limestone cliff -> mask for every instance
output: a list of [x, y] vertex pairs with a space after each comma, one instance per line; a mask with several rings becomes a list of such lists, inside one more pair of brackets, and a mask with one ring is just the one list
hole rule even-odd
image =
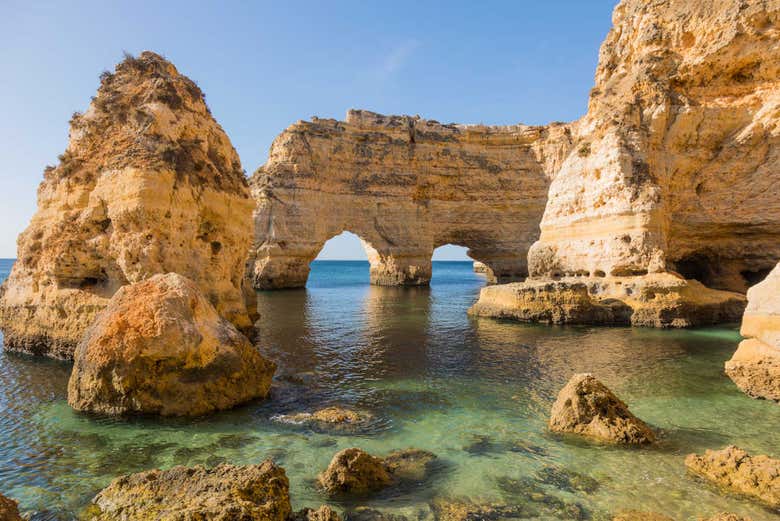
[[567, 125], [494, 127], [445, 124], [407, 116], [383, 116], [368, 111], [349, 111], [345, 121], [315, 119], [290, 126], [273, 143], [268, 162], [254, 173], [250, 183], [258, 205], [255, 216], [255, 261], [250, 263], [250, 274], [257, 289], [304, 286], [309, 272], [309, 265], [329, 238], [349, 230], [362, 238], [369, 257], [372, 283], [387, 285], [427, 285], [431, 274], [431, 255], [436, 247], [450, 243], [468, 247], [470, 256], [486, 264], [498, 280], [517, 280], [527, 277], [527, 249], [538, 237], [538, 228], [552, 176], [571, 147], [571, 130]]
[[113, 72], [102, 74], [100, 88], [85, 113], [72, 116], [68, 145], [57, 166], [47, 168], [38, 191], [38, 208], [28, 228], [18, 238], [18, 259], [0, 294], [0, 322], [6, 348], [68, 359], [87, 326], [119, 287], [160, 273], [175, 272], [194, 280], [221, 315], [242, 327], [250, 325], [242, 295], [244, 265], [251, 241], [251, 216], [253, 204], [239, 158], [224, 131], [212, 117], [200, 89], [162, 57], [146, 51], [136, 58], [128, 56]]
[[765, 280], [748, 291], [748, 304], [743, 318], [741, 332], [747, 339], [741, 342], [733, 357], [725, 365], [727, 375], [747, 394], [756, 398], [770, 399], [780, 402], [780, 263]]
[[[661, 1], [625, 0], [616, 7], [613, 18], [614, 25], [602, 47], [588, 112], [574, 127], [574, 146], [551, 183], [539, 239], [529, 250], [529, 271], [532, 279], [586, 282], [594, 299], [631, 297], [620, 290], [625, 278], [637, 279], [653, 293], [654, 279], [646, 275], [670, 271], [698, 281], [711, 288], [741, 292], [764, 276], [780, 257], [780, 0], [683, 0]], [[696, 290], [708, 302], [723, 302], [716, 314], [723, 319], [736, 318], [733, 294]], [[683, 309], [671, 309], [660, 325], [688, 325], [700, 323]], [[696, 308], [698, 296], [683, 298], [685, 307]], [[633, 323], [643, 323], [642, 317], [634, 317]]]

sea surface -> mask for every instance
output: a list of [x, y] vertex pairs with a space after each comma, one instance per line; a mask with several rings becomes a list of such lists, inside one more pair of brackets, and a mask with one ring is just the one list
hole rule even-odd
[[[258, 293], [258, 349], [280, 364], [271, 399], [198, 420], [114, 419], [89, 417], [70, 411], [65, 399], [71, 364], [0, 352], [0, 492], [20, 500], [22, 509], [71, 520], [103, 486], [120, 474], [176, 465], [251, 464], [271, 457], [288, 471], [294, 509], [329, 503], [344, 511], [365, 506], [417, 520], [431, 517], [430, 503], [445, 499], [505, 506], [516, 516], [549, 519], [605, 519], [621, 509], [654, 510], [681, 520], [728, 510], [750, 516], [755, 521], [778, 519], [776, 514], [746, 499], [727, 495], [685, 473], [684, 455], [734, 443], [752, 452], [780, 456], [780, 406], [744, 396], [723, 373], [723, 363], [731, 356], [740, 338], [736, 326], [682, 331], [618, 328], [532, 326], [470, 317], [465, 313], [486, 281], [465, 262], [434, 262], [432, 287], [406, 289], [370, 287], [367, 262], [315, 261], [307, 289]], [[575, 372], [592, 372], [614, 390], [637, 415], [659, 429], [661, 440], [657, 447], [636, 449], [619, 448], [551, 434], [545, 429], [548, 413], [558, 391]], [[416, 486], [393, 490], [371, 500], [345, 503], [330, 501], [317, 490], [314, 479], [337, 451], [354, 445], [379, 455], [412, 446], [437, 453], [440, 461], [430, 479]], [[357, 432], [329, 431], [279, 421], [278, 416], [336, 404], [372, 413], [373, 420]], [[0, 261], [0, 278], [7, 276], [12, 261]]]

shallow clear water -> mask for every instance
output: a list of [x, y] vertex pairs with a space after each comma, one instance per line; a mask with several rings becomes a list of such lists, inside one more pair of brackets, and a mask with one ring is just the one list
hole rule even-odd
[[[65, 400], [70, 365], [0, 352], [0, 491], [21, 501], [24, 510], [54, 510], [64, 516], [77, 513], [97, 491], [118, 474], [180, 464], [254, 463], [270, 456], [287, 469], [295, 508], [326, 503], [312, 481], [337, 450], [355, 445], [380, 455], [399, 448], [416, 447], [434, 451], [443, 461], [432, 479], [419, 487], [395, 491], [362, 504], [416, 518], [426, 516], [433, 497], [466, 498], [479, 502], [526, 506], [541, 517], [608, 519], [608, 513], [627, 508], [655, 510], [682, 520], [726, 510], [751, 516], [754, 521], [775, 519], [777, 515], [751, 502], [722, 494], [685, 474], [684, 455], [733, 443], [753, 452], [780, 456], [780, 406], [747, 398], [723, 375], [722, 368], [740, 340], [735, 326], [678, 332], [628, 328], [546, 327], [470, 318], [465, 313], [485, 281], [466, 263], [435, 263], [431, 289], [380, 288], [368, 286], [368, 264], [363, 262], [316, 262], [308, 289], [258, 294], [260, 349], [280, 364], [271, 400], [196, 421], [95, 419], [71, 412]], [[557, 391], [574, 372], [591, 371], [621, 396], [638, 415], [662, 431], [660, 446], [646, 449], [621, 449], [549, 434], [544, 425]], [[271, 420], [275, 414], [304, 411], [333, 403], [370, 411], [376, 418], [365, 430], [350, 435], [324, 432]], [[0, 278], [6, 275], [11, 263], [0, 260]]]

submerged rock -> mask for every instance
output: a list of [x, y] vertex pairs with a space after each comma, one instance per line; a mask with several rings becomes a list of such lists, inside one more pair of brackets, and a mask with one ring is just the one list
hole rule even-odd
[[239, 466], [223, 465], [210, 469], [199, 466], [193, 467], [176, 467], [165, 471], [155, 470], [128, 475], [116, 479], [93, 499], [87, 517], [95, 521], [112, 521], [118, 519], [153, 519], [161, 521], [198, 520], [204, 519], [226, 521], [240, 520], [255, 521], [287, 521], [291, 514], [289, 483], [284, 470], [268, 460], [258, 465]]
[[640, 444], [655, 442], [655, 434], [646, 424], [631, 413], [626, 405], [603, 384], [590, 374], [575, 374], [560, 392], [552, 408], [549, 423], [550, 431], [573, 433], [615, 443]]
[[348, 448], [337, 453], [332, 459], [327, 469], [318, 476], [319, 483], [326, 492], [333, 495], [343, 494], [356, 495], [364, 495], [381, 490], [393, 484], [394, 480], [381, 459], [371, 455], [358, 448]]
[[325, 505], [320, 507], [319, 509], [305, 508], [296, 512], [291, 516], [290, 521], [342, 521], [342, 517], [329, 506]]
[[68, 387], [68, 402], [75, 410], [109, 414], [156, 414], [170, 416], [195, 416], [229, 408], [246, 401], [267, 396], [276, 364], [263, 358], [252, 344], [229, 322], [220, 316], [193, 282], [177, 274], [154, 275], [154, 277], [120, 289], [86, 334], [76, 351], [75, 361]]
[[135, 57], [128, 56], [112, 73], [103, 73], [99, 90], [86, 111], [71, 118], [68, 146], [56, 167], [48, 167], [38, 191], [38, 208], [27, 229], [19, 236], [17, 260], [0, 293], [0, 323], [6, 349], [69, 359], [90, 324], [121, 286], [138, 282], [155, 274], [177, 272], [193, 280], [220, 314], [240, 328], [251, 328], [243, 291], [245, 263], [252, 239], [252, 214], [254, 206], [240, 160], [227, 135], [211, 115], [200, 88], [165, 59], [150, 51]]
[[431, 508], [437, 521], [495, 521], [512, 520], [534, 517], [539, 513], [527, 506], [498, 504], [478, 504], [468, 500], [436, 498], [432, 501]]
[[748, 290], [748, 305], [743, 316], [741, 332], [747, 339], [742, 341], [734, 355], [725, 365], [726, 373], [742, 391], [752, 397], [772, 400], [780, 402], [780, 264], [778, 264], [765, 280]]
[[367, 426], [374, 417], [369, 413], [360, 412], [342, 407], [335, 406], [331, 406], [311, 412], [303, 412], [292, 414], [274, 416], [273, 419], [285, 423], [309, 425], [323, 430], [332, 431], [354, 431], [359, 430]]
[[765, 455], [751, 456], [745, 451], [733, 445], [720, 450], [707, 450], [704, 455], [689, 454], [685, 460], [685, 466], [692, 473], [732, 492], [754, 498], [773, 508], [780, 508], [780, 460], [771, 458]]
[[319, 484], [327, 493], [337, 495], [365, 495], [392, 486], [423, 481], [429, 477], [432, 465], [437, 458], [433, 453], [417, 449], [409, 449], [394, 451], [384, 458], [375, 457], [358, 448], [350, 448], [341, 451], [334, 456], [327, 469], [318, 476]]
[[0, 521], [22, 521], [18, 508], [18, 504], [14, 501], [0, 494]]

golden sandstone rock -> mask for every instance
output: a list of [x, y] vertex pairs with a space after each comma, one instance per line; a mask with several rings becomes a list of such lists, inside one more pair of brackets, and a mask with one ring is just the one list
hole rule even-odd
[[751, 456], [745, 451], [735, 446], [730, 446], [718, 451], [707, 450], [704, 455], [689, 454], [685, 460], [685, 466], [690, 472], [732, 492], [754, 498], [775, 509], [780, 508], [780, 460], [771, 458], [765, 455]]
[[18, 506], [16, 502], [0, 494], [0, 521], [22, 521], [22, 517], [20, 515], [18, 510]]
[[726, 374], [747, 394], [753, 397], [780, 401], [780, 265], [778, 265], [765, 280], [748, 291], [748, 305], [743, 318], [741, 332], [747, 339], [742, 341], [734, 355], [725, 365]]
[[552, 173], [556, 170], [571, 147], [570, 129], [561, 123], [542, 127], [519, 125], [505, 127], [445, 124], [408, 116], [385, 116], [365, 111], [350, 110], [345, 121], [315, 119], [294, 124], [277, 137], [272, 146], [268, 162], [254, 173], [250, 183], [256, 200], [254, 253], [249, 272], [255, 287], [264, 289], [304, 286], [309, 272], [309, 265], [328, 239], [346, 230], [357, 234], [363, 241], [370, 262], [371, 282], [380, 285], [427, 285], [431, 275], [431, 255], [436, 247], [450, 243], [467, 246], [472, 257], [485, 263], [498, 281], [521, 280], [527, 275], [527, 249], [536, 238]]
[[[614, 26], [603, 45], [587, 115], [572, 125], [573, 148], [552, 177], [539, 240], [530, 248], [528, 263], [531, 281], [558, 281], [538, 303], [516, 298], [523, 283], [484, 289], [474, 314], [534, 319], [535, 309], [559, 298], [567, 300], [573, 284], [584, 281], [595, 307], [607, 299], [617, 299], [631, 307], [630, 323], [635, 325], [684, 326], [739, 319], [741, 295], [717, 290], [743, 291], [767, 273], [780, 257], [780, 125], [780, 56], [778, 52], [780, 1], [690, 1], [652, 2], [625, 0], [616, 7], [613, 17]], [[655, 276], [674, 271], [713, 290], [687, 280], [674, 287]], [[651, 298], [637, 299], [622, 290], [629, 284], [642, 287]], [[610, 314], [596, 313], [588, 322], [614, 321]], [[667, 296], [659, 302], [654, 299], [659, 293]]]
[[603, 384], [590, 374], [575, 374], [560, 392], [551, 410], [549, 425], [551, 431], [577, 434], [613, 443], [644, 444], [655, 442], [655, 434], [645, 423], [630, 412], [627, 406]]
[[244, 266], [252, 235], [251, 214], [254, 206], [238, 155], [221, 127], [214, 120], [197, 85], [181, 74], [170, 63], [154, 53], [145, 52], [136, 58], [130, 57], [101, 76], [101, 85], [86, 112], [72, 117], [69, 144], [56, 167], [47, 168], [38, 191], [38, 210], [18, 241], [18, 259], [0, 292], [0, 323], [6, 348], [68, 359], [90, 323], [121, 286], [146, 279], [157, 273], [177, 272], [195, 281], [220, 314], [241, 328], [251, 326], [242, 294]]
[[155, 470], [128, 475], [116, 479], [93, 499], [87, 518], [96, 521], [106, 521], [120, 519], [152, 519], [160, 521], [232, 520], [263, 521], [287, 521], [292, 515], [289, 493], [289, 482], [284, 469], [267, 460], [258, 465], [236, 466], [225, 464], [209, 469], [200, 466], [190, 467], [177, 466], [165, 471]]
[[197, 416], [229, 408], [252, 399], [267, 397], [276, 365], [263, 358], [247, 338], [225, 319], [220, 317], [193, 282], [177, 274], [154, 275], [145, 281], [121, 287], [90, 328], [76, 350], [75, 361], [68, 387], [68, 402], [75, 410], [108, 414], [158, 414], [168, 416]]

